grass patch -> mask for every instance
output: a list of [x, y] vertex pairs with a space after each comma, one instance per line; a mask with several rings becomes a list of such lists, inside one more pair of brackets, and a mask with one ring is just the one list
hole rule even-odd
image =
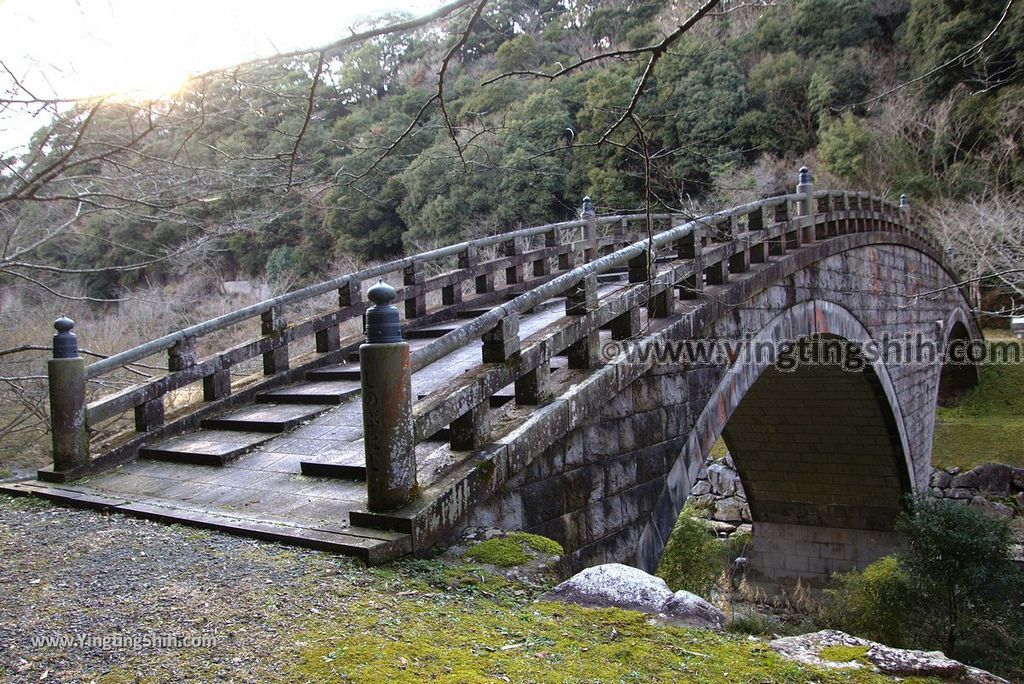
[[563, 547], [555, 541], [542, 536], [521, 532], [512, 532], [505, 536], [491, 539], [476, 544], [465, 553], [466, 558], [479, 562], [504, 567], [512, 567], [522, 565], [537, 557], [535, 552], [559, 556], [563, 554]]
[[[759, 640], [650, 624], [646, 615], [614, 609], [595, 610], [553, 603], [523, 604], [509, 610], [483, 599], [456, 603], [437, 595], [418, 598], [363, 599], [295, 638], [304, 645], [287, 677], [288, 681], [431, 682], [643, 682], [684, 681], [710, 684], [745, 681], [831, 684], [888, 682], [892, 680], [864, 670], [824, 671], [785, 661]], [[934, 681], [910, 678], [903, 681]]]
[[[963, 396], [954, 406], [937, 408], [933, 448], [933, 464], [937, 467], [957, 466], [968, 469], [987, 462], [997, 462], [1020, 467], [1024, 465], [1024, 406], [1024, 364], [982, 365], [980, 383]], [[1005, 339], [1005, 331], [986, 331], [987, 337]]]
[[819, 656], [821, 659], [836, 662], [857, 662], [867, 664], [869, 663], [866, 656], [868, 649], [866, 646], [856, 646], [835, 644], [824, 648], [820, 651]]

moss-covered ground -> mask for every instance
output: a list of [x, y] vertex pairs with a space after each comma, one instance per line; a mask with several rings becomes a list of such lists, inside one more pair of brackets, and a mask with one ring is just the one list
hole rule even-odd
[[[938, 409], [933, 447], [933, 464], [937, 467], [957, 466], [968, 469], [983, 463], [995, 462], [1024, 467], [1024, 364], [982, 365], [980, 383], [952, 406]], [[986, 338], [990, 341], [1010, 341], [1014, 339], [1004, 331], [986, 330]]]
[[614, 609], [587, 609], [555, 603], [505, 600], [455, 593], [425, 593], [404, 598], [371, 594], [349, 605], [344, 613], [328, 617], [297, 636], [306, 645], [290, 674], [296, 681], [423, 682], [690, 682], [713, 683], [754, 682], [820, 683], [893, 681], [866, 671], [825, 671], [784, 661], [760, 640], [652, 624], [647, 615]]
[[[375, 569], [331, 554], [111, 515], [57, 508], [38, 501], [0, 496], [0, 554], [6, 566], [0, 577], [0, 634], [6, 646], [0, 653], [0, 681], [94, 681], [105, 684], [210, 681], [283, 682], [432, 682], [645, 682], [870, 684], [894, 681], [866, 670], [827, 671], [785, 662], [760, 639], [652, 624], [646, 615], [613, 609], [595, 610], [536, 600], [554, 580], [510, 580], [474, 564], [410, 560]], [[94, 635], [216, 635], [216, 644], [194, 648], [99, 649], [34, 644], [35, 636]]]

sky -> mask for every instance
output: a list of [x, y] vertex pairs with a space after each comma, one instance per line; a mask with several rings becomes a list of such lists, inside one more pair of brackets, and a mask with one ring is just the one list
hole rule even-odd
[[[39, 97], [79, 97], [115, 93], [145, 98], [173, 92], [192, 74], [279, 52], [327, 44], [347, 33], [353, 20], [392, 9], [403, 9], [420, 15], [441, 5], [440, 0], [195, 0], [0, 0], [0, 60]], [[22, 115], [13, 118], [9, 113], [0, 123], [0, 152], [10, 147], [13, 140], [23, 139], [42, 123]], [[7, 75], [0, 69], [0, 89], [6, 89]]]

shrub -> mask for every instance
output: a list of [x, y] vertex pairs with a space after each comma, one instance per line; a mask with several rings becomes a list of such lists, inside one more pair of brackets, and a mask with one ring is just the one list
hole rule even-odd
[[873, 640], [899, 647], [906, 644], [905, 624], [911, 590], [910, 581], [900, 565], [900, 560], [894, 556], [887, 556], [873, 563], [860, 572], [854, 571], [836, 575], [834, 586], [824, 590], [822, 604], [822, 618], [825, 623]]
[[1024, 575], [1012, 562], [1009, 555], [1011, 537], [1007, 522], [989, 519], [976, 508], [941, 500], [919, 500], [899, 520], [895, 529], [906, 537], [906, 550], [871, 564], [864, 571], [836, 575], [834, 586], [826, 591], [822, 616], [826, 621], [843, 630], [897, 646], [931, 649], [940, 648], [949, 656], [1017, 679], [1024, 674], [1024, 665], [1015, 656], [1024, 650]]
[[676, 522], [671, 535], [660, 560], [656, 574], [663, 579], [673, 591], [685, 590], [705, 597], [717, 583], [722, 573], [725, 563], [724, 545], [717, 541], [712, 531], [699, 519], [694, 516], [694, 511], [688, 504], [683, 510]]

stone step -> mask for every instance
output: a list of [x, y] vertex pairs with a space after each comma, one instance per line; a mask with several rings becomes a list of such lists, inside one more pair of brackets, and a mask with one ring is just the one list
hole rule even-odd
[[326, 406], [318, 405], [284, 404], [271, 404], [267, 405], [254, 405], [228, 412], [215, 418], [204, 420], [202, 426], [208, 429], [241, 431], [283, 433], [327, 410]]
[[359, 382], [361, 379], [361, 372], [358, 364], [344, 364], [341, 365], [308, 371], [306, 375], [307, 380], [314, 381], [334, 381], [343, 380]]
[[488, 312], [491, 309], [484, 308], [479, 309], [465, 309], [458, 312], [457, 317], [461, 319], [471, 319], [476, 318]]
[[302, 474], [306, 476], [349, 480], [366, 481], [366, 469], [365, 464], [358, 464], [327, 462], [302, 461], [300, 465]]
[[192, 464], [221, 466], [275, 437], [274, 433], [252, 431], [248, 432], [229, 430], [202, 430], [195, 432], [170, 438], [153, 444], [147, 444], [139, 449], [139, 458]]
[[433, 339], [438, 338], [456, 329], [448, 324], [444, 326], [436, 326], [408, 329], [403, 332], [403, 336], [406, 340], [421, 339]]
[[319, 381], [303, 383], [258, 395], [257, 400], [264, 403], [337, 405], [359, 393], [361, 384], [357, 381], [337, 380], [335, 381]]
[[410, 517], [385, 513], [377, 513], [354, 510], [349, 512], [349, 521], [351, 525], [376, 530], [397, 532], [404, 534], [412, 534], [414, 520]]
[[304, 460], [300, 462], [301, 471], [304, 476], [364, 481], [366, 480], [366, 471], [364, 443], [362, 439], [358, 439], [336, 449], [331, 453], [322, 455], [315, 460]]

